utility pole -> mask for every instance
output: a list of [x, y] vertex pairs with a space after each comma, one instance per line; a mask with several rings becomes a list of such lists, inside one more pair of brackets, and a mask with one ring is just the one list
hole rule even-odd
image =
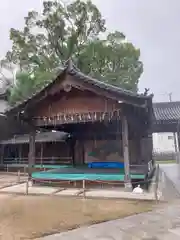
[[180, 150], [179, 141], [179, 130], [180, 132], [179, 125], [180, 123], [178, 119], [177, 130], [177, 140], [178, 150], [176, 156], [177, 156], [176, 159], [176, 163], [178, 166], [178, 178], [180, 178], [180, 152], [179, 148]]
[[172, 102], [172, 93], [171, 91], [168, 95], [169, 97], [169, 101]]
[[[178, 164], [178, 156], [177, 158], [178, 150], [177, 137], [176, 138], [177, 134], [174, 132], [173, 132], [174, 146], [175, 147], [176, 161]], [[168, 94], [169, 98], [169, 102], [172, 102], [172, 92], [171, 92]]]

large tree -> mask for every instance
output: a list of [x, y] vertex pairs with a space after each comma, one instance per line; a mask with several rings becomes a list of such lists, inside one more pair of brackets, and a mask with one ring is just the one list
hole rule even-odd
[[[139, 78], [143, 70], [143, 63], [139, 60], [140, 54], [140, 50], [135, 48], [132, 44], [126, 41], [125, 35], [119, 32], [110, 33], [106, 33], [105, 21], [102, 17], [100, 12], [96, 6], [90, 1], [85, 1], [77, 0], [67, 5], [66, 6], [62, 1], [43, 1], [43, 11], [40, 13], [33, 11], [29, 12], [27, 17], [25, 17], [25, 25], [23, 29], [19, 30], [12, 28], [10, 31], [10, 38], [12, 41], [12, 49], [6, 53], [6, 62], [12, 62], [18, 66], [23, 73], [17, 76], [17, 83], [13, 90], [13, 94], [18, 91], [22, 91], [22, 83], [30, 87], [25, 95], [30, 94], [38, 87], [42, 87], [44, 79], [46, 80], [54, 75], [54, 69], [64, 65], [65, 61], [71, 57], [73, 61], [76, 65], [83, 73], [88, 74], [100, 80], [105, 81], [132, 91], [137, 91]], [[22, 97], [14, 98], [14, 102], [24, 97], [24, 94], [14, 94]], [[24, 70], [28, 76], [25, 81]], [[18, 81], [22, 82], [19, 85]]]
[[52, 75], [52, 73], [50, 72], [40, 72], [38, 71], [30, 73], [26, 71], [18, 71], [16, 74], [16, 83], [10, 86], [8, 90], [9, 94], [8, 93], [9, 99], [9, 103], [12, 105], [27, 98], [27, 97], [33, 93], [34, 93], [39, 89], [40, 89], [51, 79]]

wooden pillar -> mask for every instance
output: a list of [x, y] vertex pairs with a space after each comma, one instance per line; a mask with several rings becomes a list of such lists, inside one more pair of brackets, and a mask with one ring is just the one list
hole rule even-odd
[[5, 145], [1, 145], [1, 151], [0, 149], [1, 157], [0, 155], [1, 160], [0, 164], [3, 165], [4, 163], [4, 151]]
[[36, 133], [35, 129], [32, 129], [29, 135], [29, 148], [28, 163], [28, 172], [29, 178], [30, 180], [33, 169], [33, 165], [35, 165], [35, 139]]
[[40, 165], [43, 165], [43, 143], [41, 141], [40, 146]]
[[155, 162], [154, 163], [153, 152], [153, 137], [152, 132], [148, 132], [148, 138], [149, 142], [148, 140], [149, 148], [149, 153], [148, 151], [149, 155], [149, 161], [153, 160], [152, 161], [152, 165], [154, 166]]
[[124, 161], [125, 175], [124, 180], [125, 188], [128, 190], [132, 190], [132, 187], [130, 173], [130, 169], [129, 152], [129, 148], [128, 131], [128, 125], [127, 118], [124, 116], [122, 116], [122, 134], [123, 150]]
[[[74, 167], [75, 165], [75, 150], [76, 140], [73, 138], [72, 138], [68, 147], [70, 148], [70, 157], [72, 157], [72, 161], [71, 163]], [[68, 156], [69, 158], [69, 154], [68, 152]]]
[[19, 157], [18, 155], [19, 162], [17, 162], [21, 164], [22, 162], [21, 163], [22, 157], [22, 145], [20, 143], [19, 147], [18, 151], [19, 149]]
[[142, 161], [141, 148], [141, 136], [137, 135], [136, 140], [137, 155], [136, 157], [138, 158], [136, 158], [137, 162], [136, 160], [137, 165], [140, 165]]
[[82, 160], [81, 164], [84, 165], [85, 163], [85, 148], [84, 141], [81, 141], [81, 154]]

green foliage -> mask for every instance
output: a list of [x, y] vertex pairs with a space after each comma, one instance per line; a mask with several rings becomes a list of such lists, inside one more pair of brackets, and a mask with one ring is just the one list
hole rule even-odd
[[18, 102], [20, 102], [24, 99], [28, 99], [26, 98], [31, 95], [43, 87], [46, 83], [50, 81], [52, 77], [52, 74], [47, 72], [42, 72], [36, 71], [35, 73], [31, 73], [25, 72], [21, 71], [23, 72], [18, 72], [16, 75], [16, 84], [10, 87], [9, 90], [9, 102], [12, 106], [13, 105]]
[[29, 74], [25, 72], [22, 72], [16, 75], [17, 81], [15, 86], [11, 89], [10, 94], [10, 102], [13, 103], [13, 101], [19, 101], [19, 99], [23, 99], [27, 97], [29, 93], [34, 91], [33, 87], [34, 85], [34, 80]]
[[[12, 50], [6, 53], [6, 62], [12, 62], [20, 67], [21, 71], [29, 73], [25, 81], [25, 74], [22, 72], [22, 78], [17, 77], [17, 83], [12, 92], [20, 91], [24, 88], [20, 89], [22, 83], [18, 83], [19, 79], [24, 82], [26, 93], [19, 94], [22, 98], [28, 95], [38, 87], [42, 85], [44, 76], [50, 75], [56, 67], [62, 67], [67, 59], [71, 57], [73, 61], [76, 65], [83, 73], [91, 75], [99, 80], [106, 81], [112, 84], [117, 85], [130, 90], [137, 91], [138, 81], [140, 76], [143, 71], [143, 66], [139, 59], [140, 55], [140, 51], [131, 44], [127, 42], [124, 35], [117, 31], [113, 33], [106, 34], [106, 38], [101, 37], [106, 33], [105, 21], [102, 17], [100, 12], [94, 4], [90, 1], [77, 0], [67, 5], [66, 6], [62, 1], [44, 1], [42, 14], [31, 10], [25, 18], [25, 24], [23, 30], [10, 29], [10, 38], [12, 41]], [[32, 80], [29, 76], [33, 73], [35, 77], [33, 81], [38, 82], [36, 85], [34, 82], [32, 88]]]

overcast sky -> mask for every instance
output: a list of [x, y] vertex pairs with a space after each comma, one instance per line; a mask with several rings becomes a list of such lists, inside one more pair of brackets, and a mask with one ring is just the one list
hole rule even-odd
[[[180, 100], [180, 36], [180, 29], [178, 26], [180, 22], [180, 0], [103, 0], [92, 0], [98, 6], [106, 20], [108, 30], [118, 30], [123, 32], [132, 43], [141, 49], [141, 58], [144, 64], [144, 72], [140, 80], [140, 91], [143, 91], [145, 87], [150, 89], [155, 95], [154, 100], [159, 101], [166, 101], [169, 99], [168, 94], [172, 92], [172, 100]], [[0, 7], [0, 58], [11, 48], [11, 43], [9, 39], [9, 30], [11, 27], [18, 28], [22, 27], [24, 22], [24, 18], [29, 10], [40, 10], [42, 5], [42, 0], [7, 0], [1, 2]]]

